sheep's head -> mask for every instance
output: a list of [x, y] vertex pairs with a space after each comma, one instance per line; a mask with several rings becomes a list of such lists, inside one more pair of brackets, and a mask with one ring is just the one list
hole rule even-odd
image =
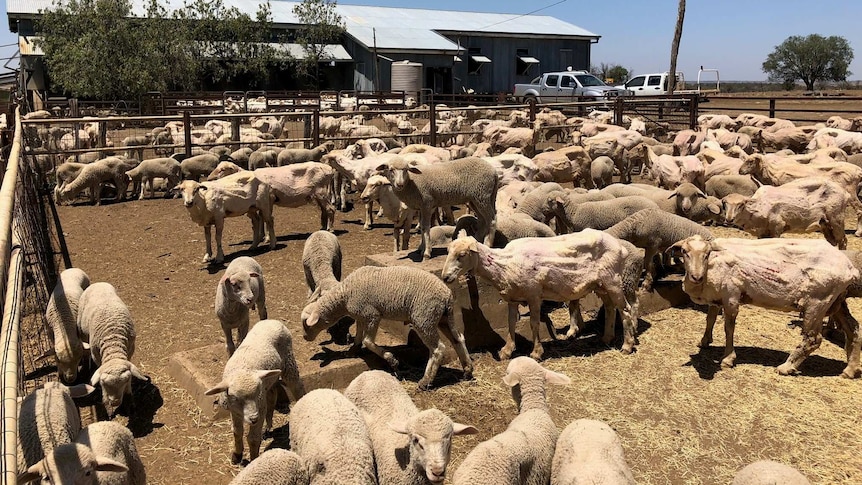
[[258, 280], [261, 276], [258, 272], [252, 272], [240, 271], [222, 279], [222, 281], [228, 292], [230, 298], [253, 310], [255, 307], [256, 300], [253, 286], [257, 286]]
[[712, 250], [712, 243], [699, 235], [696, 235], [680, 241], [673, 245], [670, 249], [677, 249], [681, 251], [685, 267], [685, 284], [700, 286], [706, 281], [709, 255]]
[[742, 164], [739, 169], [739, 173], [742, 175], [759, 173], [763, 164], [765, 160], [764, 156], [761, 154], [753, 154], [745, 158]]
[[571, 381], [568, 376], [546, 369], [533, 359], [529, 357], [522, 356], [512, 359], [507, 367], [506, 375], [502, 379], [504, 383], [512, 389], [513, 398], [520, 408], [523, 389], [526, 388], [536, 390], [541, 389], [544, 397], [544, 390], [547, 384], [562, 385], [568, 385]]
[[97, 471], [126, 473], [128, 469], [124, 464], [105, 457], [96, 456], [91, 448], [85, 445], [76, 443], [69, 443], [54, 448], [53, 452], [42, 460], [18, 475], [17, 484], [29, 483], [40, 479], [46, 483], [59, 484], [94, 485], [99, 484]]
[[360, 200], [365, 203], [367, 203], [373, 200], [377, 200], [383, 187], [391, 185], [390, 181], [385, 177], [381, 175], [373, 175], [369, 178], [365, 187], [360, 196]]
[[110, 417], [122, 403], [123, 398], [126, 394], [131, 395], [131, 378], [135, 377], [142, 380], [148, 380], [134, 364], [126, 360], [116, 359], [102, 364], [94, 373], [89, 384], [93, 386], [100, 385], [102, 389], [103, 403]]
[[184, 180], [172, 189], [172, 192], [179, 193], [182, 197], [185, 208], [191, 208], [194, 204], [196, 195], [201, 191], [207, 190], [207, 187], [193, 180]]
[[722, 205], [725, 216], [725, 222], [732, 225], [736, 225], [738, 224], [736, 220], [740, 213], [741, 209], [749, 198], [741, 194], [734, 193], [726, 196], [722, 199]]
[[449, 244], [447, 257], [444, 263], [441, 273], [441, 277], [445, 283], [451, 283], [455, 281], [459, 275], [466, 273], [475, 269], [479, 265], [478, 247], [478, 243], [474, 237], [466, 237], [465, 238], [455, 239]]
[[678, 210], [683, 214], [688, 214], [691, 210], [695, 203], [697, 198], [706, 198], [706, 194], [693, 184], [687, 182], [680, 185], [669, 195], [668, 199], [676, 198], [676, 205]]
[[396, 157], [388, 163], [379, 165], [376, 169], [379, 173], [387, 178], [391, 183], [394, 190], [399, 191], [403, 190], [410, 180], [410, 173], [421, 174], [422, 170], [413, 162], [408, 162], [401, 157]]
[[407, 435], [409, 439], [410, 455], [420, 473], [424, 473], [429, 481], [436, 484], [443, 483], [450, 457], [451, 440], [454, 435], [476, 434], [478, 430], [472, 426], [455, 423], [441, 411], [434, 408], [422, 411], [405, 421], [393, 421], [388, 423], [388, 427], [394, 432]]
[[281, 375], [281, 369], [274, 370], [251, 370], [232, 374], [228, 379], [224, 379], [211, 389], [205, 391], [205, 395], [213, 395], [223, 393], [220, 399], [221, 404], [234, 415], [242, 415], [244, 421], [251, 425], [256, 424], [265, 413], [267, 393], [278, 380]]

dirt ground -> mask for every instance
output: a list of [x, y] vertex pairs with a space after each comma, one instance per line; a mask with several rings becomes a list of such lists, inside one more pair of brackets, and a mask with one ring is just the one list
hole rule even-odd
[[[745, 308], [739, 314], [736, 338], [738, 365], [732, 370], [719, 370], [723, 339], [719, 324], [714, 346], [699, 352], [697, 346], [706, 316], [696, 309], [671, 309], [643, 317], [639, 323], [640, 347], [629, 357], [599, 343], [592, 328], [576, 340], [545, 343], [546, 367], [570, 376], [573, 384], [549, 390], [548, 397], [556, 423], [561, 429], [575, 418], [603, 419], [619, 432], [627, 457], [639, 484], [727, 484], [738, 468], [759, 459], [770, 458], [790, 463], [818, 484], [862, 484], [862, 457], [859, 453], [862, 382], [838, 378], [844, 366], [843, 349], [827, 340], [803, 366], [800, 377], [780, 377], [774, 369], [800, 341], [796, 315]], [[229, 463], [231, 435], [229, 420], [212, 422], [201, 413], [190, 396], [167, 375], [166, 366], [172, 353], [223, 342], [223, 335], [213, 312], [214, 288], [224, 268], [212, 269], [200, 262], [204, 252], [203, 230], [192, 223], [179, 200], [156, 199], [94, 206], [82, 205], [58, 208], [74, 265], [83, 268], [93, 281], [106, 281], [115, 285], [134, 316], [138, 333], [135, 361], [152, 383], [134, 385], [136, 407], [131, 419], [116, 417], [134, 431], [150, 484], [226, 484], [241, 469]], [[429, 392], [415, 391], [421, 368], [408, 368], [399, 373], [420, 407], [437, 406], [457, 421], [479, 427], [479, 435], [455, 438], [449, 476], [473, 446], [505, 428], [517, 410], [501, 380], [507, 365], [488, 354], [476, 354], [475, 380], [458, 382], [459, 371], [441, 371], [443, 385]], [[319, 227], [317, 208], [276, 209], [277, 249], [253, 253], [265, 270], [269, 316], [286, 321], [296, 336], [302, 335], [298, 317], [307, 292], [300, 259], [304, 239]], [[391, 250], [391, 226], [379, 224], [371, 231], [362, 230], [360, 209], [336, 215], [336, 230], [344, 251], [344, 275], [363, 264], [364, 255]], [[228, 258], [247, 254], [250, 237], [248, 220], [243, 217], [227, 221], [223, 244]], [[276, 430], [263, 446], [288, 447], [287, 415], [276, 412]], [[562, 328], [566, 319], [561, 312], [552, 314], [558, 328]], [[862, 241], [850, 235], [850, 248], [862, 249]], [[528, 353], [526, 341], [520, 344], [518, 354]], [[297, 338], [297, 345], [319, 346]], [[728, 229], [718, 229], [724, 235], [739, 233]], [[859, 304], [850, 306], [860, 316]]]

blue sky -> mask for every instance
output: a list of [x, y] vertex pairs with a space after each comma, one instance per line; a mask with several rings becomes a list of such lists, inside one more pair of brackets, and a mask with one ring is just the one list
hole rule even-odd
[[[814, 34], [844, 36], [856, 51], [856, 58], [851, 66], [852, 79], [862, 79], [862, 30], [858, 27], [862, 14], [862, 0], [807, 1], [803, 0], [688, 0], [684, 28], [679, 57], [679, 69], [685, 73], [687, 79], [694, 79], [700, 66], [720, 69], [722, 80], [765, 80], [760, 67], [766, 56], [788, 36]], [[678, 2], [674, 0], [617, 0], [613, 1], [591, 0], [502, 0], [469, 2], [452, 0], [340, 0], [341, 4], [349, 4], [496, 12], [517, 15], [541, 9], [537, 14], [553, 16], [601, 35], [599, 43], [593, 46], [592, 55], [594, 65], [600, 62], [618, 63], [639, 73], [667, 70]], [[0, 29], [0, 44], [15, 43], [17, 38], [6, 29], [5, 0], [1, 0], [3, 25]], [[9, 57], [16, 48], [0, 48], [0, 57]]]

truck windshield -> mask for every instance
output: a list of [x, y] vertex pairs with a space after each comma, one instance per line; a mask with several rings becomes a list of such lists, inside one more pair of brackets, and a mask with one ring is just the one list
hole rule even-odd
[[582, 86], [586, 87], [597, 86], [603, 86], [607, 85], [594, 76], [587, 74], [583, 74], [581, 75], [577, 75], [576, 77]]

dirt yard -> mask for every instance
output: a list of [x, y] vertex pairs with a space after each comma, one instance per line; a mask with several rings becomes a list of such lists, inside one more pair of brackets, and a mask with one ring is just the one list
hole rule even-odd
[[[838, 378], [844, 366], [843, 349], [828, 341], [803, 365], [800, 377], [780, 377], [774, 369], [800, 341], [796, 315], [743, 308], [736, 335], [738, 365], [732, 370], [719, 370], [723, 339], [719, 324], [714, 346], [699, 353], [697, 346], [706, 316], [695, 309], [673, 309], [642, 317], [639, 323], [640, 347], [629, 357], [600, 344], [592, 329], [575, 341], [546, 343], [546, 367], [572, 377], [571, 386], [551, 389], [548, 396], [556, 423], [561, 428], [577, 418], [603, 419], [619, 432], [627, 457], [639, 484], [727, 484], [738, 468], [764, 457], [790, 463], [818, 484], [862, 484], [862, 457], [857, 448], [862, 441], [862, 382]], [[158, 199], [105, 205], [60, 207], [60, 215], [74, 265], [83, 268], [94, 281], [107, 281], [115, 285], [134, 316], [139, 336], [134, 360], [152, 383], [135, 385], [136, 408], [132, 418], [117, 417], [133, 429], [152, 484], [227, 484], [240, 469], [229, 462], [231, 436], [229, 420], [212, 422], [204, 417], [189, 395], [168, 376], [165, 368], [172, 353], [224, 342], [213, 308], [214, 288], [224, 269], [213, 270], [200, 262], [204, 252], [203, 230], [191, 222], [180, 201]], [[475, 380], [458, 382], [459, 371], [441, 371], [443, 385], [428, 393], [415, 391], [421, 368], [407, 368], [399, 374], [420, 407], [437, 406], [457, 421], [479, 427], [479, 435], [455, 438], [449, 476], [475, 444], [503, 430], [517, 411], [508, 391], [501, 381], [506, 365], [489, 354], [476, 354]], [[304, 239], [319, 227], [317, 208], [276, 209], [277, 249], [253, 253], [265, 270], [269, 316], [287, 321], [299, 345], [320, 345], [303, 341], [298, 317], [307, 292], [300, 260]], [[392, 250], [391, 226], [379, 224], [371, 231], [362, 230], [360, 209], [336, 215], [336, 229], [344, 251], [344, 274], [363, 264], [365, 255]], [[224, 239], [227, 258], [248, 254], [249, 224], [243, 216], [227, 221]], [[276, 412], [276, 430], [263, 446], [288, 447], [287, 415]], [[553, 316], [558, 329], [563, 327], [565, 319], [560, 311]], [[862, 241], [850, 235], [851, 248], [862, 249]], [[526, 341], [519, 344], [518, 355], [527, 353]], [[854, 304], [852, 308], [858, 317], [862, 309]], [[721, 234], [738, 234], [722, 228]]]

